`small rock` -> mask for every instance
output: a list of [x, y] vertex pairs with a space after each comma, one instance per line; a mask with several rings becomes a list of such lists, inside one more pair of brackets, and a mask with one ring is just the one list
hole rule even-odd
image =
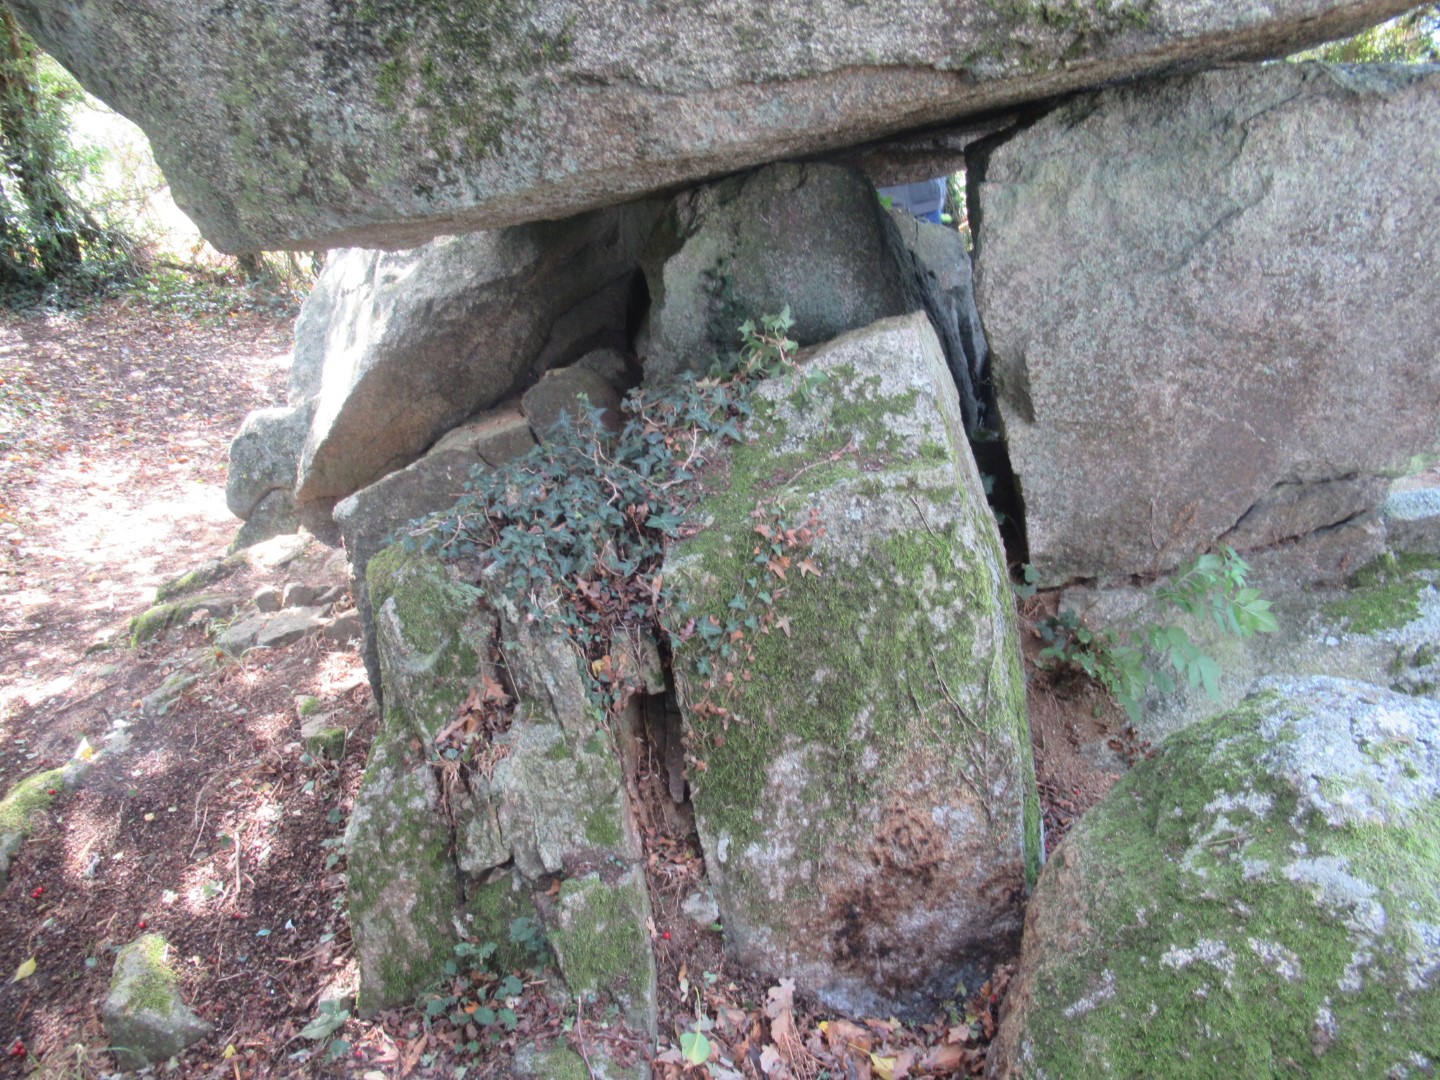
[[572, 424], [578, 421], [587, 407], [603, 410], [603, 423], [613, 431], [618, 431], [622, 423], [619, 395], [602, 375], [578, 365], [549, 372], [522, 396], [521, 405], [536, 439], [545, 440], [564, 413]]
[[708, 929], [719, 921], [719, 911], [717, 903], [708, 890], [696, 890], [688, 895], [682, 903], [682, 912], [701, 928]]
[[277, 648], [291, 644], [311, 632], [321, 629], [325, 624], [324, 609], [312, 607], [299, 607], [286, 609], [269, 616], [255, 639], [256, 646], [263, 648]]
[[315, 587], [298, 583], [289, 583], [284, 588], [281, 601], [282, 608], [294, 608], [314, 605], [319, 591]]
[[166, 957], [170, 946], [160, 934], [145, 934], [120, 950], [117, 956], [110, 991], [101, 1009], [102, 1020], [116, 1057], [124, 1066], [135, 1067], [168, 1059], [213, 1031], [213, 1026], [199, 1018], [181, 999], [175, 975]]
[[249, 649], [255, 646], [259, 634], [266, 626], [268, 617], [263, 614], [252, 614], [233, 623], [222, 632], [216, 640], [217, 647], [230, 656], [241, 656]]
[[252, 602], [258, 611], [266, 613], [276, 612], [282, 607], [283, 601], [281, 591], [274, 586], [268, 585], [260, 588], [252, 595]]
[[324, 628], [323, 633], [326, 639], [337, 642], [344, 642], [357, 639], [361, 636], [363, 628], [360, 613], [353, 609], [336, 617]]
[[308, 717], [301, 723], [301, 734], [307, 751], [315, 757], [338, 761], [343, 755], [345, 744], [348, 737], [348, 729], [334, 723], [334, 713], [326, 713], [320, 715]]
[[231, 575], [243, 564], [243, 560], [232, 557], [225, 559], [212, 559], [189, 571], [159, 586], [156, 592], [156, 603], [163, 603], [213, 584]]
[[197, 620], [202, 622], [229, 614], [236, 604], [232, 598], [214, 595], [183, 598], [170, 603], [156, 605], [131, 620], [130, 627], [130, 642], [133, 647], [157, 638], [174, 626], [196, 620], [197, 613], [205, 613]]
[[266, 570], [280, 570], [304, 553], [310, 541], [307, 537], [295, 533], [276, 536], [246, 548], [245, 555], [246, 560], [250, 565]]
[[314, 605], [322, 606], [336, 603], [346, 596], [348, 590], [343, 584], [335, 584], [320, 590], [311, 601]]
[[151, 719], [156, 719], [165, 715], [184, 692], [198, 680], [198, 676], [189, 673], [177, 672], [167, 677], [157, 689], [142, 699], [141, 709], [144, 716]]

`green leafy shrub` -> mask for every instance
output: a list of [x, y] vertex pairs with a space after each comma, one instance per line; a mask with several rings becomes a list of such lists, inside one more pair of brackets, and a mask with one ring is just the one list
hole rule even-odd
[[[1153, 622], [1134, 629], [1089, 628], [1070, 609], [1045, 619], [1036, 627], [1047, 644], [1039, 656], [1050, 665], [1074, 667], [1100, 684], [1122, 706], [1133, 723], [1141, 718], [1141, 698], [1152, 685], [1164, 693], [1175, 691], [1178, 678], [1219, 700], [1220, 665], [1194, 643], [1182, 625]], [[1164, 607], [1194, 619], [1210, 618], [1221, 630], [1241, 638], [1274, 631], [1279, 627], [1267, 601], [1255, 588], [1246, 585], [1250, 566], [1228, 546], [1216, 554], [1204, 554], [1191, 561], [1167, 584], [1156, 591], [1155, 598]], [[1171, 670], [1151, 664], [1151, 657], [1159, 657]]]
[[[788, 307], [777, 315], [741, 324], [742, 348], [702, 378], [688, 372], [661, 386], [633, 391], [622, 405], [626, 420], [618, 436], [605, 429], [599, 410], [586, 407], [577, 418], [564, 417], [543, 443], [497, 470], [476, 469], [464, 495], [449, 512], [410, 523], [405, 542], [453, 558], [476, 558], [530, 617], [567, 636], [590, 662], [585, 667], [593, 699], [607, 709], [627, 697], [631, 688], [614, 680], [608, 660], [612, 640], [641, 631], [663, 640], [663, 626], [684, 620], [659, 575], [667, 541], [681, 537], [698, 492], [697, 474], [716, 447], [741, 440], [743, 422], [754, 414], [750, 393], [760, 380], [789, 366], [797, 345], [785, 335], [793, 322]], [[727, 647], [718, 627], [713, 635], [695, 634], [719, 653]]]

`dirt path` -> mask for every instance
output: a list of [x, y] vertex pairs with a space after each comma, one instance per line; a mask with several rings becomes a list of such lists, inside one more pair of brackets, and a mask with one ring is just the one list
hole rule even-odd
[[[186, 625], [137, 650], [127, 640], [128, 619], [151, 604], [156, 586], [224, 552], [238, 524], [225, 509], [223, 488], [229, 440], [249, 408], [283, 402], [289, 362], [290, 321], [246, 312], [201, 323], [114, 301], [86, 317], [0, 317], [0, 787], [67, 761], [82, 738], [104, 751], [78, 790], [62, 791], [15, 858], [0, 899], [0, 980], [34, 959], [34, 974], [0, 986], [0, 1075], [93, 1076], [113, 1068], [98, 1018], [116, 950], [146, 930], [165, 933], [190, 1000], [217, 1031], [182, 1062], [187, 1075], [311, 1074], [288, 1041], [311, 1017], [320, 992], [345, 965], [342, 864], [337, 846], [368, 743], [369, 695], [355, 649], [316, 637], [232, 659], [216, 650], [204, 625]], [[314, 546], [299, 557], [244, 569], [217, 587], [242, 602], [259, 585], [343, 583], [343, 561]], [[297, 700], [307, 694], [353, 732], [340, 763], [315, 758], [299, 743]], [[142, 699], [172, 675], [192, 680], [168, 709], [142, 709]]]

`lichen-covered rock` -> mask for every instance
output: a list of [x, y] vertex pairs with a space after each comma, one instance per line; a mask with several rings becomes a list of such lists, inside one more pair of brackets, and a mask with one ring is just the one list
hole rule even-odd
[[[666, 558], [665, 579], [697, 621], [733, 622], [755, 656], [732, 664], [705, 647], [698, 629], [673, 662], [686, 718], [693, 803], [709, 874], [733, 956], [759, 971], [787, 974], [832, 1006], [865, 1016], [920, 1010], [952, 995], [958, 978], [971, 984], [1019, 940], [1021, 899], [1040, 862], [1039, 822], [1013, 603], [998, 535], [966, 442], [953, 383], [928, 320], [920, 313], [874, 324], [800, 356], [795, 371], [760, 384], [750, 440], [728, 451], [696, 513], [708, 524]], [[806, 567], [797, 548], [783, 580], [755, 556], [758, 526], [775, 530], [774, 512], [794, 527], [807, 523], [813, 509], [819, 534]], [[761, 590], [771, 597], [777, 621], [766, 636], [743, 621], [762, 609]]]
[[885, 318], [925, 309], [936, 329], [959, 391], [965, 429], [974, 429], [977, 411], [974, 383], [948, 296], [903, 240], [895, 221], [879, 202], [871, 184], [856, 171], [830, 164], [779, 164], [682, 193], [672, 201], [641, 257], [651, 298], [645, 372], [652, 381], [686, 370], [704, 372], [717, 358], [737, 350], [739, 324], [788, 307], [795, 322], [788, 335], [803, 346], [822, 342]]
[[1023, 500], [1029, 557], [1043, 582], [1169, 570], [1233, 530], [1246, 542], [1271, 542], [1344, 521], [1382, 496], [1364, 476], [1401, 476], [1440, 450], [1440, 368], [1433, 359], [1440, 327], [1440, 231], [1434, 227], [1434, 178], [1440, 170], [1440, 73], [1434, 66], [1279, 64], [1239, 68], [1116, 88], [1069, 101], [1018, 134], [979, 153], [970, 172], [976, 227], [976, 282], [1007, 446]]
[[127, 1068], [162, 1063], [212, 1032], [214, 1026], [199, 1018], [184, 1002], [180, 994], [175, 973], [168, 960], [169, 945], [161, 935], [152, 933], [144, 935], [120, 949], [117, 955], [109, 993], [101, 1008], [101, 1018], [117, 1061]]
[[416, 737], [410, 725], [393, 704], [386, 708], [380, 731], [370, 749], [367, 766], [345, 835], [348, 859], [347, 888], [349, 915], [359, 969], [358, 1010], [367, 1017], [384, 1008], [411, 1002], [421, 990], [438, 979], [459, 938], [456, 922], [462, 892], [451, 848], [452, 838], [440, 801], [440, 792], [429, 757], [410, 748]]
[[300, 387], [314, 389], [313, 417], [300, 458], [294, 496], [299, 506], [341, 499], [414, 460], [459, 422], [518, 393], [547, 370], [571, 362], [596, 347], [624, 344], [629, 286], [639, 253], [660, 206], [650, 203], [604, 210], [567, 220], [441, 238], [416, 249], [393, 252], [354, 249], [332, 255], [310, 299], [327, 318], [303, 315], [298, 328], [323, 342], [323, 363], [317, 380], [311, 355], [322, 350], [314, 341], [305, 344], [306, 370]]
[[[640, 6], [626, 0], [405, 0], [190, 3], [150, 0], [101, 5], [82, 0], [15, 0], [14, 9], [26, 28], [92, 91], [144, 128], [180, 204], [221, 250], [411, 245], [442, 233], [560, 217], [779, 159], [791, 158], [1158, 70], [1278, 54], [1348, 34], [1406, 9], [1410, 0], [1268, 0], [1263, 5], [1197, 0], [893, 0], [887, 4], [809, 0], [753, 4]], [[214, 64], [214, 56], [243, 57], [244, 63]]]
[[991, 1077], [1170, 1076], [1424, 1076], [1440, 1065], [1435, 1036], [1440, 1020], [1440, 706], [1361, 683], [1312, 678], [1264, 680], [1241, 707], [1171, 737], [1080, 822], [1052, 858], [1030, 903], [1023, 954], [990, 1062]]
[[636, 866], [620, 876], [609, 870], [566, 880], [560, 888], [550, 939], [571, 994], [586, 996], [603, 995], [617, 1004], [627, 1023], [641, 1031], [654, 1032], [656, 1022], [655, 965], [648, 934], [649, 904], [643, 872]]
[[523, 454], [536, 444], [529, 425], [520, 411], [512, 406], [493, 410], [471, 419], [445, 434], [422, 458], [354, 493], [334, 506], [333, 517], [341, 532], [349, 560], [353, 595], [363, 625], [363, 659], [378, 700], [383, 701], [379, 662], [367, 573], [369, 562], [406, 524], [452, 505], [464, 491], [474, 469], [482, 467], [495, 468]]
[[[509, 922], [523, 912], [540, 917], [547, 931], [568, 933], [568, 951], [558, 948], [562, 974], [583, 979], [582, 992], [612, 999], [632, 1025], [653, 1036], [655, 1023], [653, 959], [644, 932], [648, 911], [638, 836], [631, 819], [618, 755], [603, 714], [587, 697], [578, 655], [566, 641], [523, 619], [513, 601], [490, 588], [467, 585], [456, 566], [396, 544], [370, 559], [368, 570], [385, 704], [383, 730], [374, 747], [348, 833], [351, 920], [361, 971], [360, 1007], [368, 1012], [402, 1000], [439, 976], [462, 924], [503, 943]], [[601, 942], [573, 912], [580, 902], [550, 901], [547, 889], [556, 877], [599, 882], [610, 916]], [[465, 746], [463, 762], [453, 742], [440, 742], [489, 687], [505, 697], [505, 719]], [[638, 935], [641, 956], [623, 964], [600, 962], [625, 934]], [[437, 774], [447, 777], [442, 810]]]

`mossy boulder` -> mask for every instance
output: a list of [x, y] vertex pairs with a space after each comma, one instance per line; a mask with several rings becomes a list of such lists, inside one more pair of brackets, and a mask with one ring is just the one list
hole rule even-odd
[[[610, 975], [602, 964], [579, 963], [584, 992], [612, 1000], [647, 1036], [654, 1033], [654, 976], [645, 933], [649, 901], [643, 888], [620, 889], [617, 881], [642, 881], [640, 846], [626, 798], [620, 761], [603, 713], [587, 697], [578, 655], [565, 640], [527, 622], [512, 601], [485, 582], [470, 586], [456, 565], [395, 545], [369, 560], [368, 577], [375, 613], [385, 706], [381, 736], [375, 741], [347, 836], [351, 921], [361, 968], [360, 1009], [366, 1013], [407, 1000], [439, 976], [464, 926], [483, 941], [508, 943], [510, 922], [522, 915], [539, 918], [551, 933], [570, 909], [563, 892], [557, 905], [542, 900], [555, 878], [599, 881], [613, 893], [608, 937], [634, 936], [643, 957]], [[443, 737], [477, 702], [473, 691], [502, 686], [508, 712], [470, 742]], [[573, 918], [564, 924], [576, 942], [583, 941], [582, 927]], [[575, 945], [568, 955], [591, 956], [588, 946]]]
[[[957, 395], [938, 342], [923, 313], [878, 322], [800, 356], [795, 370], [760, 384], [749, 439], [715, 461], [697, 516], [706, 527], [674, 548], [664, 578], [696, 620], [673, 662], [685, 718], [696, 820], [731, 954], [756, 970], [786, 973], [834, 1007], [871, 1015], [924, 1010], [978, 980], [1019, 941], [1021, 901], [1041, 859], [1038, 813], [1013, 602], [997, 530], [963, 432]], [[793, 546], [784, 579], [767, 563], [777, 523], [813, 526], [813, 546]], [[745, 620], [768, 610], [769, 633], [758, 632]], [[722, 656], [714, 626], [723, 627], [733, 659]]]
[[182, 1000], [175, 972], [169, 961], [169, 945], [161, 934], [144, 935], [120, 949], [117, 954], [109, 993], [101, 1007], [101, 1016], [112, 1051], [121, 1065], [130, 1068], [164, 1062], [213, 1031], [213, 1025], [199, 1018]]
[[31, 775], [13, 785], [0, 801], [0, 889], [8, 882], [8, 869], [11, 861], [33, 829], [35, 818], [50, 807], [54, 799], [52, 792], [66, 785], [67, 771], [64, 767]]
[[1415, 1076], [1432, 1074], [1440, 1058], [1440, 792], [1440, 705], [1359, 682], [1317, 677], [1264, 680], [1241, 706], [1171, 737], [1080, 822], [1049, 862], [1028, 911], [1023, 955], [990, 1062], [991, 1077], [1167, 1076]]

